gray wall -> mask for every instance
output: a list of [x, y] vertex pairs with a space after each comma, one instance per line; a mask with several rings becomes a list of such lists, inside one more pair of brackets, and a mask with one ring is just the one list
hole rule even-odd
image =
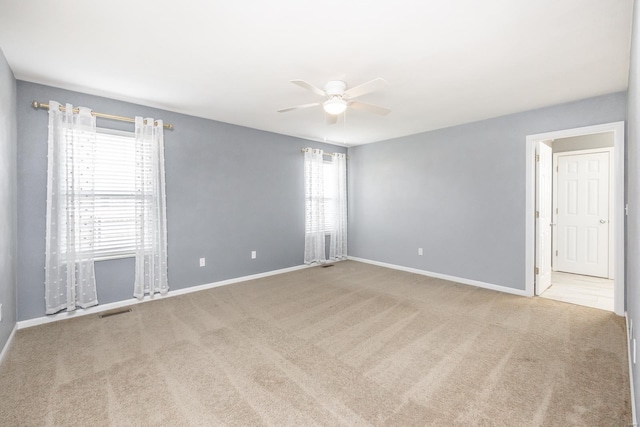
[[614, 139], [613, 132], [604, 132], [596, 134], [578, 136], [574, 137], [560, 138], [553, 141], [552, 145], [553, 153], [593, 149], [608, 147], [614, 147]]
[[[158, 118], [174, 125], [174, 131], [165, 131], [165, 157], [167, 198], [169, 283], [171, 290], [295, 266], [303, 264], [304, 240], [304, 204], [303, 159], [300, 149], [307, 146], [319, 147], [332, 152], [346, 152], [344, 148], [280, 135], [46, 86], [17, 81], [18, 149], [18, 319], [23, 320], [44, 316], [44, 255], [47, 159], [47, 111], [30, 108], [31, 100], [46, 102], [50, 100], [89, 107], [95, 111], [131, 117], [137, 115]], [[133, 258], [96, 262], [98, 298], [102, 304], [133, 298]], [[98, 126], [134, 130], [132, 124], [98, 119]], [[199, 257], [206, 257], [206, 267], [199, 267]], [[257, 260], [250, 259], [251, 250], [257, 250]]]
[[[493, 284], [520, 290], [525, 290], [525, 159], [526, 135], [623, 120], [626, 116], [626, 93], [617, 93], [565, 104], [496, 118], [377, 143], [350, 148], [349, 177], [349, 255]], [[424, 256], [418, 256], [417, 247], [424, 248]]]
[[[629, 210], [627, 219], [626, 264], [626, 289], [627, 293], [626, 304], [628, 319], [634, 323], [632, 338], [638, 339], [637, 329], [640, 324], [640, 261], [640, 109], [640, 9], [637, 1], [634, 6], [631, 54], [631, 62], [628, 91], [627, 153], [627, 199]], [[640, 372], [636, 363], [632, 367], [632, 373], [635, 390], [636, 408], [640, 410]]]
[[0, 324], [0, 351], [3, 349], [15, 325], [16, 319], [16, 261], [17, 257], [16, 228], [16, 193], [17, 189], [16, 158], [17, 137], [16, 132], [16, 81], [2, 51], [0, 49], [0, 304], [2, 304], [2, 320]]

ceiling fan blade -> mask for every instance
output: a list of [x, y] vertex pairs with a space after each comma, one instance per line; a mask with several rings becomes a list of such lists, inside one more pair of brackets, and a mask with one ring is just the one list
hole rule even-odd
[[357, 101], [349, 102], [348, 106], [355, 109], [373, 113], [381, 115], [387, 115], [392, 111], [389, 109], [372, 104]]
[[338, 115], [326, 114], [325, 113], [326, 124], [329, 125], [337, 123], [338, 117]]
[[373, 92], [383, 88], [389, 85], [387, 81], [382, 78], [377, 78], [370, 81], [354, 87], [349, 89], [345, 91], [345, 95], [350, 98], [355, 98], [371, 92]]
[[306, 104], [290, 107], [278, 110], [276, 111], [279, 112], [281, 112], [280, 113], [298, 109], [308, 108], [310, 107], [319, 106], [322, 104], [319, 102], [316, 103]]
[[325, 97], [327, 96], [326, 92], [323, 90], [305, 81], [301, 80], [292, 80], [291, 83], [293, 83], [299, 86], [309, 90], [315, 93], [320, 96]]

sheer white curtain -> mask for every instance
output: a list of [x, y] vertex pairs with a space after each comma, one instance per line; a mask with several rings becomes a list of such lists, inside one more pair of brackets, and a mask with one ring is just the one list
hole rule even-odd
[[169, 288], [167, 274], [167, 240], [164, 153], [163, 124], [161, 120], [155, 121], [151, 118], [135, 117], [136, 165], [136, 194], [135, 198], [136, 238], [134, 297], [141, 298], [146, 294], [152, 295], [156, 293], [166, 294]]
[[324, 177], [323, 150], [306, 148], [304, 152], [305, 207], [305, 242], [304, 263], [309, 264], [315, 262], [322, 262], [326, 261], [325, 250], [325, 224]]
[[333, 213], [334, 217], [331, 222], [333, 226], [330, 231], [330, 260], [336, 260], [345, 259], [347, 256], [347, 194], [346, 171], [346, 155], [341, 153], [333, 153], [331, 164], [329, 170], [333, 177], [332, 178], [334, 188], [332, 192], [333, 198]]
[[80, 108], [78, 113], [74, 114], [72, 104], [66, 104], [64, 112], [60, 111], [60, 104], [50, 100], [49, 105], [47, 202], [45, 268], [45, 294], [46, 314], [52, 314], [64, 309], [72, 311], [79, 307], [85, 308], [98, 304], [95, 279], [93, 246], [94, 238], [94, 173], [96, 130], [96, 122], [89, 109]]

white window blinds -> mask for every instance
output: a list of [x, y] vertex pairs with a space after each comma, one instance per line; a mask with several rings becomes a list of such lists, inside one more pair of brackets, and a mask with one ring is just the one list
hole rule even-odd
[[325, 215], [324, 222], [324, 231], [328, 233], [335, 229], [336, 203], [336, 181], [334, 176], [331, 162], [324, 162], [323, 166], [324, 178], [324, 211]]
[[[82, 187], [75, 193], [81, 196], [75, 206], [76, 213], [82, 210], [93, 210], [93, 252], [96, 259], [116, 258], [135, 255], [135, 198], [136, 188], [135, 184], [136, 162], [134, 133], [120, 132], [104, 129], [98, 129], [95, 144], [84, 144], [80, 147], [75, 146], [75, 158], [82, 157], [84, 150], [94, 150], [93, 189], [83, 194], [78, 194]], [[83, 237], [83, 232], [91, 232], [88, 229], [75, 233], [76, 249], [80, 253], [92, 250], [84, 245], [92, 241]], [[82, 164], [67, 158], [67, 164], [73, 168], [76, 177], [82, 176]]]
[[[335, 177], [332, 171], [332, 163], [325, 161], [322, 168], [314, 169], [308, 168], [307, 173], [321, 173], [322, 177], [315, 177], [314, 181], [321, 183], [323, 190], [322, 194], [311, 192], [306, 193], [306, 208], [305, 229], [306, 233], [316, 232], [320, 231], [328, 233], [335, 228], [335, 212], [336, 208], [335, 203], [336, 199], [335, 188]], [[322, 204], [322, 218], [312, 218], [312, 216], [317, 215], [317, 211], [311, 208], [313, 200], [316, 200]]]

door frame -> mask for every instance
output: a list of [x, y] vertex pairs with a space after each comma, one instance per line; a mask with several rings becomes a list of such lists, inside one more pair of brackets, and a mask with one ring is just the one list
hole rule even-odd
[[[609, 247], [608, 252], [608, 279], [615, 279], [615, 266], [614, 261], [615, 257], [614, 250], [614, 233], [616, 221], [614, 213], [614, 193], [615, 189], [614, 184], [614, 173], [615, 169], [613, 147], [593, 148], [595, 149], [576, 150], [563, 152], [553, 153], [553, 185], [552, 187], [553, 207], [558, 207], [558, 190], [557, 186], [558, 180], [558, 171], [557, 167], [558, 163], [558, 157], [566, 155], [574, 155], [604, 153], [609, 153], [609, 191], [608, 204], [609, 208], [608, 233], [609, 238], [607, 243]], [[554, 232], [552, 238], [552, 248], [557, 250], [557, 241], [558, 233]], [[557, 225], [557, 215], [556, 209], [552, 210], [553, 223]], [[552, 266], [552, 271], [555, 271], [557, 256], [552, 254], [553, 261]]]
[[624, 127], [624, 121], [615, 122], [583, 127], [530, 135], [526, 135], [525, 195], [525, 295], [534, 296], [535, 271], [535, 196], [536, 171], [535, 162], [535, 149], [538, 142], [544, 140], [578, 136], [608, 132], [613, 132], [614, 139], [613, 156], [614, 160], [613, 183], [614, 192], [613, 197], [613, 209], [612, 216], [614, 220], [613, 244], [614, 256], [614, 313], [622, 317], [625, 313], [624, 252], [625, 214], [625, 203], [624, 196], [625, 186], [624, 182], [625, 172], [624, 156], [625, 150]]

